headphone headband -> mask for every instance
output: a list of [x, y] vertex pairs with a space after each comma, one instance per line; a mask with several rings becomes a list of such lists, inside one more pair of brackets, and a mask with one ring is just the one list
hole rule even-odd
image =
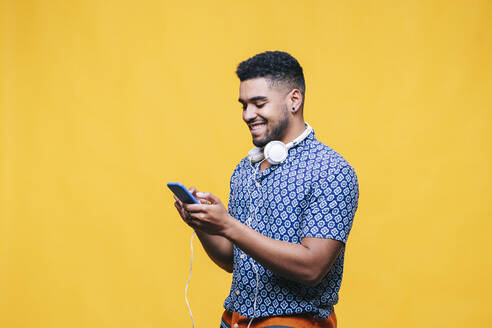
[[301, 142], [311, 133], [313, 129], [312, 128], [309, 124], [305, 122], [306, 129], [304, 130], [302, 134], [292, 141], [285, 145], [289, 149], [293, 147], [298, 145]]

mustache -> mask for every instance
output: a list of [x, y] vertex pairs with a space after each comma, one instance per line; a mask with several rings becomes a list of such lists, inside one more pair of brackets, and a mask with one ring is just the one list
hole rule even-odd
[[249, 124], [260, 123], [267, 123], [267, 121], [265, 120], [258, 120], [253, 119], [251, 120], [245, 121], [245, 123], [249, 125]]

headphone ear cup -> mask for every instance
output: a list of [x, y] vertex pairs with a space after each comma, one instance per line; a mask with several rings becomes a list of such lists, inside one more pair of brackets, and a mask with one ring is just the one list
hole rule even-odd
[[263, 152], [265, 158], [270, 164], [275, 165], [282, 163], [287, 157], [288, 153], [288, 149], [284, 143], [280, 141], [276, 140], [268, 143], [265, 147]]
[[263, 151], [261, 148], [257, 147], [255, 147], [248, 152], [248, 160], [249, 158], [250, 162], [255, 163], [260, 161], [263, 160], [264, 156]]

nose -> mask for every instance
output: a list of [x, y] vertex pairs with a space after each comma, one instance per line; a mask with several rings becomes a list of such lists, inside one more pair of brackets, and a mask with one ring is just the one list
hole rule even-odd
[[244, 110], [243, 111], [243, 119], [245, 122], [249, 122], [254, 120], [255, 119], [257, 115], [255, 106], [248, 104]]

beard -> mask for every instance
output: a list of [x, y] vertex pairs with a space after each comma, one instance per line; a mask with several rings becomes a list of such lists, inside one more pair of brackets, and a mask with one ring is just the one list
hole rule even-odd
[[287, 106], [285, 105], [281, 107], [283, 108], [281, 116], [278, 120], [272, 121], [267, 120], [265, 136], [261, 139], [253, 139], [253, 144], [257, 147], [261, 148], [267, 145], [270, 141], [277, 140], [281, 140], [285, 132], [285, 131], [289, 124], [289, 119]]

